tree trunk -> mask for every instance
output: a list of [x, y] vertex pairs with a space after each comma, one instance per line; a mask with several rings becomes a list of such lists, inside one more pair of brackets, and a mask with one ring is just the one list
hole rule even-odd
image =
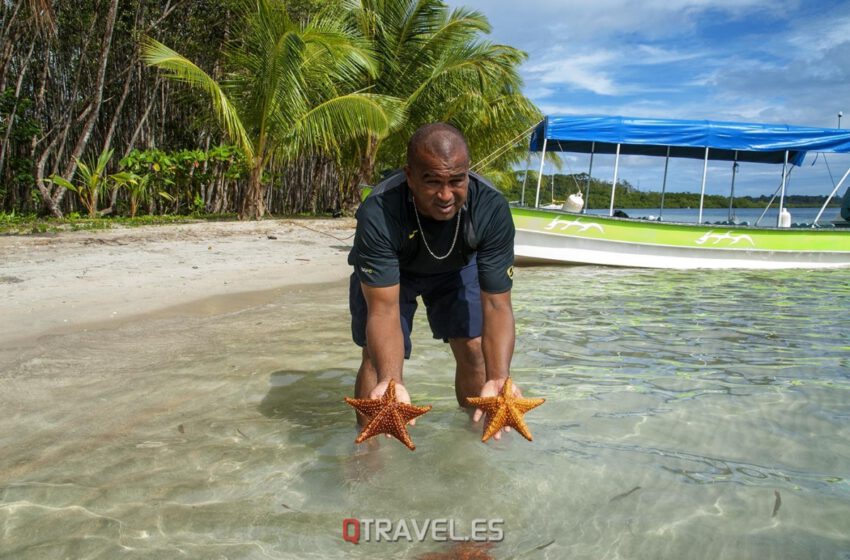
[[368, 136], [365, 148], [360, 160], [360, 166], [354, 182], [349, 184], [341, 196], [341, 202], [344, 207], [340, 209], [351, 209], [359, 203], [359, 186], [365, 184], [369, 184], [374, 176], [374, 170], [379, 143], [378, 137], [370, 135]]
[[63, 214], [57, 203], [54, 200], [49, 189], [45, 183], [44, 171], [47, 159], [56, 143], [59, 137], [57, 135], [44, 150], [36, 163], [36, 171], [35, 175], [36, 181], [36, 185], [41, 195], [46, 210], [55, 217], [62, 218]]
[[0, 42], [3, 46], [0, 56], [0, 91], [5, 89], [8, 67], [11, 60], [16, 42], [14, 39], [17, 38], [18, 27], [15, 21], [21, 7], [24, 3], [22, 0], [18, 0], [15, 4], [15, 8], [11, 15], [4, 23], [4, 27], [0, 36]]
[[255, 156], [249, 177], [248, 187], [244, 197], [241, 211], [239, 216], [240, 220], [258, 220], [265, 214], [264, 197], [264, 189], [261, 182], [262, 174], [262, 160], [261, 156]]
[[9, 144], [20, 99], [21, 88], [35, 48], [35, 41], [31, 45], [17, 80], [15, 90], [15, 103], [8, 117], [6, 125], [6, 133], [0, 146], [0, 170], [4, 169], [6, 153], [10, 149]]
[[158, 76], [153, 88], [154, 93], [152, 94], [143, 114], [133, 132], [131, 136], [130, 140], [124, 153], [122, 159], [128, 156], [133, 149], [141, 131], [146, 123], [152, 109], [153, 105], [157, 98], [156, 93], [157, 88], [160, 86], [161, 80]]
[[[90, 111], [76, 144], [71, 154], [62, 176], [70, 181], [75, 173], [78, 160], [87, 146], [94, 126], [99, 116], [102, 102], [107, 64], [118, 7], [118, 0], [111, 0], [107, 16], [99, 60], [96, 83], [94, 90], [94, 96], [90, 104]], [[65, 188], [59, 188], [52, 197], [54, 205], [58, 205], [65, 192]]]

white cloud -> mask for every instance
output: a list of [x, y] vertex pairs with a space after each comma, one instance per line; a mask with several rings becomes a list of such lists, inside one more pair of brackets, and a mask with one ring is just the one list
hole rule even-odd
[[550, 85], [559, 84], [586, 90], [601, 95], [615, 95], [622, 92], [604, 70], [618, 57], [612, 53], [598, 52], [593, 54], [579, 55], [572, 55], [542, 63], [525, 66], [525, 72], [539, 83]]
[[786, 41], [802, 54], [815, 54], [820, 53], [847, 42], [850, 37], [850, 15], [835, 15], [827, 13], [807, 18], [795, 23], [795, 30]]
[[707, 55], [703, 52], [686, 52], [662, 48], [646, 44], [641, 44], [636, 47], [636, 54], [631, 61], [633, 64], [648, 65], [656, 65], [687, 61], [701, 58]]

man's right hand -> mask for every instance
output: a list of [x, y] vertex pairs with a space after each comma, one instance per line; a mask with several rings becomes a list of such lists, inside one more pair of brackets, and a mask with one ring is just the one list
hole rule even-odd
[[[368, 395], [368, 399], [379, 399], [383, 397], [387, 389], [390, 380], [385, 380], [377, 384]], [[411, 400], [409, 394], [404, 386], [400, 382], [396, 381], [395, 387], [396, 393], [396, 399], [400, 402], [411, 404]], [[414, 426], [415, 424], [415, 419], [413, 419], [408, 422], [409, 425]]]

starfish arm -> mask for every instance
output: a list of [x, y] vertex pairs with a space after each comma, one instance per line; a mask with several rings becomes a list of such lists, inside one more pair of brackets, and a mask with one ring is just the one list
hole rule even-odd
[[375, 416], [386, 405], [381, 400], [375, 399], [354, 399], [346, 397], [344, 401], [363, 414], [369, 417]]
[[399, 414], [402, 418], [405, 424], [418, 417], [423, 415], [431, 410], [432, 406], [428, 405], [423, 407], [413, 405], [409, 405], [405, 403], [398, 403], [397, 408]]
[[485, 442], [505, 426], [507, 407], [502, 407], [488, 414], [488, 420], [481, 441]]
[[467, 403], [476, 408], [478, 408], [488, 414], [492, 414], [502, 406], [503, 400], [499, 396], [495, 397], [471, 397], [467, 398]]
[[415, 446], [412, 441], [407, 430], [406, 422], [403, 417], [400, 410], [395, 406], [390, 414], [391, 420], [386, 432], [400, 441], [412, 451], [415, 450]]
[[387, 428], [387, 423], [392, 420], [388, 416], [391, 411], [386, 408], [384, 408], [374, 415], [367, 425], [362, 430], [354, 442], [358, 444], [364, 441], [382, 433], [388, 433]]
[[532, 442], [532, 437], [527, 425], [523, 417], [523, 411], [520, 410], [512, 404], [507, 406], [506, 417], [506, 424], [512, 427], [526, 439]]
[[519, 412], [523, 414], [541, 405], [546, 401], [542, 398], [516, 398], [518, 399], [513, 399], [512, 403]]

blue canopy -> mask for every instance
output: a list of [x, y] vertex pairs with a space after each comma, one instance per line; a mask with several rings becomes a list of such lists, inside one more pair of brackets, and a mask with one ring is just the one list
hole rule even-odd
[[711, 121], [597, 116], [547, 116], [535, 129], [530, 142], [530, 151], [542, 151], [544, 137], [547, 141], [546, 151], [614, 154], [619, 143], [621, 154], [663, 156], [673, 157], [703, 159], [705, 155], [705, 148], [709, 148], [709, 159], [718, 160], [771, 163], [784, 163], [786, 150], [789, 163], [800, 165], [808, 151], [850, 153], [850, 130], [803, 127], [784, 125]]

